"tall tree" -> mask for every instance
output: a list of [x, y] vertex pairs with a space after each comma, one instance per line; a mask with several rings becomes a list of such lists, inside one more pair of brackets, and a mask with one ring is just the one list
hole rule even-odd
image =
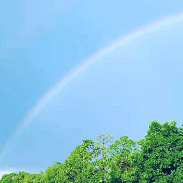
[[75, 148], [61, 166], [60, 173], [61, 178], [64, 183], [70, 182], [81, 183], [90, 182], [90, 179], [94, 178], [94, 173], [95, 173], [93, 160], [97, 155], [98, 157], [99, 151], [98, 153], [99, 148], [97, 147], [95, 147], [95, 142], [89, 139], [88, 139], [83, 141], [83, 144], [80, 145]]
[[[133, 160], [132, 156], [134, 151], [138, 149], [137, 143], [132, 140], [131, 140], [126, 136], [124, 136], [117, 140], [110, 146], [111, 159], [110, 163], [111, 171], [110, 173], [111, 177], [111, 182], [118, 183], [122, 182], [131, 181], [133, 180], [132, 174], [133, 166]], [[129, 179], [130, 177], [130, 181]]]
[[183, 157], [183, 132], [182, 128], [180, 128], [176, 127], [176, 123], [175, 122], [171, 122], [165, 121], [164, 125], [156, 121], [152, 121], [149, 127], [147, 134], [144, 139], [140, 141], [141, 147], [141, 157], [142, 155], [141, 162], [137, 165], [142, 168], [141, 169], [141, 174], [140, 181], [153, 182], [174, 182], [175, 178], [179, 180], [179, 176], [177, 171], [181, 171], [182, 169]]
[[101, 155], [102, 157], [102, 159], [97, 160], [97, 164], [102, 175], [101, 180], [102, 183], [108, 182], [109, 178], [109, 147], [110, 143], [112, 143], [114, 139], [114, 137], [110, 135], [99, 135], [97, 138], [98, 143], [95, 144], [100, 148]]

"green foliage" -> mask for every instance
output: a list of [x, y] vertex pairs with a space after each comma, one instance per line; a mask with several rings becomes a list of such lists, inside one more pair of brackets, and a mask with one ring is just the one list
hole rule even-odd
[[0, 181], [0, 182], [5, 183], [13, 183], [13, 179], [19, 174], [16, 173], [9, 173], [11, 174], [7, 174], [3, 175]]
[[88, 139], [83, 141], [83, 144], [80, 145], [76, 147], [74, 151], [72, 151], [70, 155], [64, 162], [60, 170], [60, 175], [62, 182], [77, 182], [75, 183], [89, 182], [91, 178], [93, 181], [93, 175], [95, 170], [94, 167], [94, 162], [93, 164], [94, 159], [98, 156], [99, 152], [99, 148], [95, 146], [95, 145], [94, 141]]
[[[113, 182], [117, 182], [132, 181], [132, 175], [131, 175], [133, 171], [133, 158], [132, 160], [133, 153], [136, 149], [137, 151], [137, 143], [132, 140], [131, 140], [126, 136], [124, 136], [117, 140], [110, 146], [111, 160], [110, 159], [111, 170], [111, 181]], [[129, 179], [130, 177], [130, 181]]]
[[176, 174], [177, 173], [177, 169], [182, 165], [183, 157], [183, 139], [182, 128], [180, 128], [176, 127], [176, 123], [174, 122], [168, 123], [167, 121], [162, 125], [156, 121], [152, 121], [150, 125], [147, 134], [144, 139], [140, 141], [141, 147], [141, 157], [142, 155], [141, 161], [139, 165], [141, 168], [141, 180], [148, 182], [173, 182], [176, 177], [178, 178]]
[[45, 175], [44, 179], [42, 176], [42, 180], [43, 180], [47, 183], [47, 182], [50, 183], [58, 183], [56, 182], [60, 183], [61, 181], [59, 177], [59, 169], [61, 168], [61, 164], [60, 162], [56, 162], [54, 165], [47, 167], [49, 168], [45, 171]]
[[83, 143], [75, 148], [68, 157], [62, 164], [58, 162], [51, 166], [49, 166], [45, 173], [41, 172], [40, 174], [31, 174], [24, 172], [14, 173], [3, 175], [0, 181], [0, 183], [74, 183], [139, 183], [179, 183], [183, 182], [183, 127], [177, 127], [175, 122], [170, 122], [166, 121], [162, 124], [156, 121], [152, 121], [149, 126], [146, 136], [138, 142], [133, 141], [126, 136], [122, 136], [120, 139], [113, 141], [114, 138], [110, 135], [99, 135], [96, 142], [89, 139], [83, 140]]

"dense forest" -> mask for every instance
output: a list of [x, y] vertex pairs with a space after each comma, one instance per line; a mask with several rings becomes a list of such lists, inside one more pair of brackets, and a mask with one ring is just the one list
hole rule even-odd
[[139, 183], [137, 182], [144, 183], [179, 183], [183, 182], [183, 127], [177, 127], [176, 122], [170, 122], [166, 121], [162, 124], [156, 121], [152, 121], [149, 126], [146, 136], [144, 138], [137, 142], [130, 139], [126, 136], [122, 136], [120, 139], [116, 140], [110, 135], [102, 135], [98, 136], [96, 141], [89, 139], [83, 140], [83, 143], [75, 148], [64, 162], [62, 163], [57, 162], [51, 166], [48, 167], [46, 171], [38, 174], [32, 174], [24, 172], [6, 174], [2, 176], [0, 183], [74, 183]]

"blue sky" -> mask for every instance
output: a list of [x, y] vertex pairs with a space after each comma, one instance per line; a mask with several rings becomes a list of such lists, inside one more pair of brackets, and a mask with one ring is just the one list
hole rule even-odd
[[[111, 134], [116, 137], [127, 135], [134, 139], [142, 138], [146, 131], [150, 120], [176, 120], [180, 125], [182, 121], [181, 111], [182, 75], [182, 51], [183, 41], [181, 35], [183, 28], [183, 20], [157, 31], [139, 38], [124, 46], [118, 48], [111, 53], [106, 55], [75, 78], [51, 101], [44, 108], [23, 131], [0, 164], [1, 169], [26, 169], [32, 171], [40, 171], [56, 161], [61, 161], [68, 156], [69, 152], [85, 138], [94, 138], [99, 134]], [[146, 25], [165, 17], [182, 12], [183, 1], [154, 0], [144, 1], [120, 1], [93, 0], [81, 1], [56, 1], [33, 1], [20, 0], [13, 2], [8, 1], [0, 2], [0, 25], [1, 29], [0, 36], [1, 43], [0, 52], [0, 117], [1, 127], [0, 150], [3, 150], [7, 139], [14, 133], [16, 127], [22, 119], [45, 92], [73, 68], [98, 50], [110, 45], [113, 41], [135, 29]]]

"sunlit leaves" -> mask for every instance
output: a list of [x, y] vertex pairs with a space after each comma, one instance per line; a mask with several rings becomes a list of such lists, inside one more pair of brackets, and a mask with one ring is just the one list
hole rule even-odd
[[175, 122], [170, 122], [166, 121], [162, 124], [156, 121], [152, 121], [145, 137], [138, 142], [133, 141], [126, 136], [123, 136], [119, 139], [114, 141], [114, 138], [110, 135], [99, 135], [96, 141], [89, 139], [83, 140], [83, 143], [75, 148], [68, 157], [62, 164], [58, 162], [51, 166], [49, 166], [45, 173], [41, 172], [40, 174], [30, 174], [25, 172], [13, 173], [5, 175], [1, 178], [0, 183], [78, 183], [132, 183], [153, 183], [151, 182], [160, 183], [179, 183], [183, 182], [183, 127], [178, 128]]

